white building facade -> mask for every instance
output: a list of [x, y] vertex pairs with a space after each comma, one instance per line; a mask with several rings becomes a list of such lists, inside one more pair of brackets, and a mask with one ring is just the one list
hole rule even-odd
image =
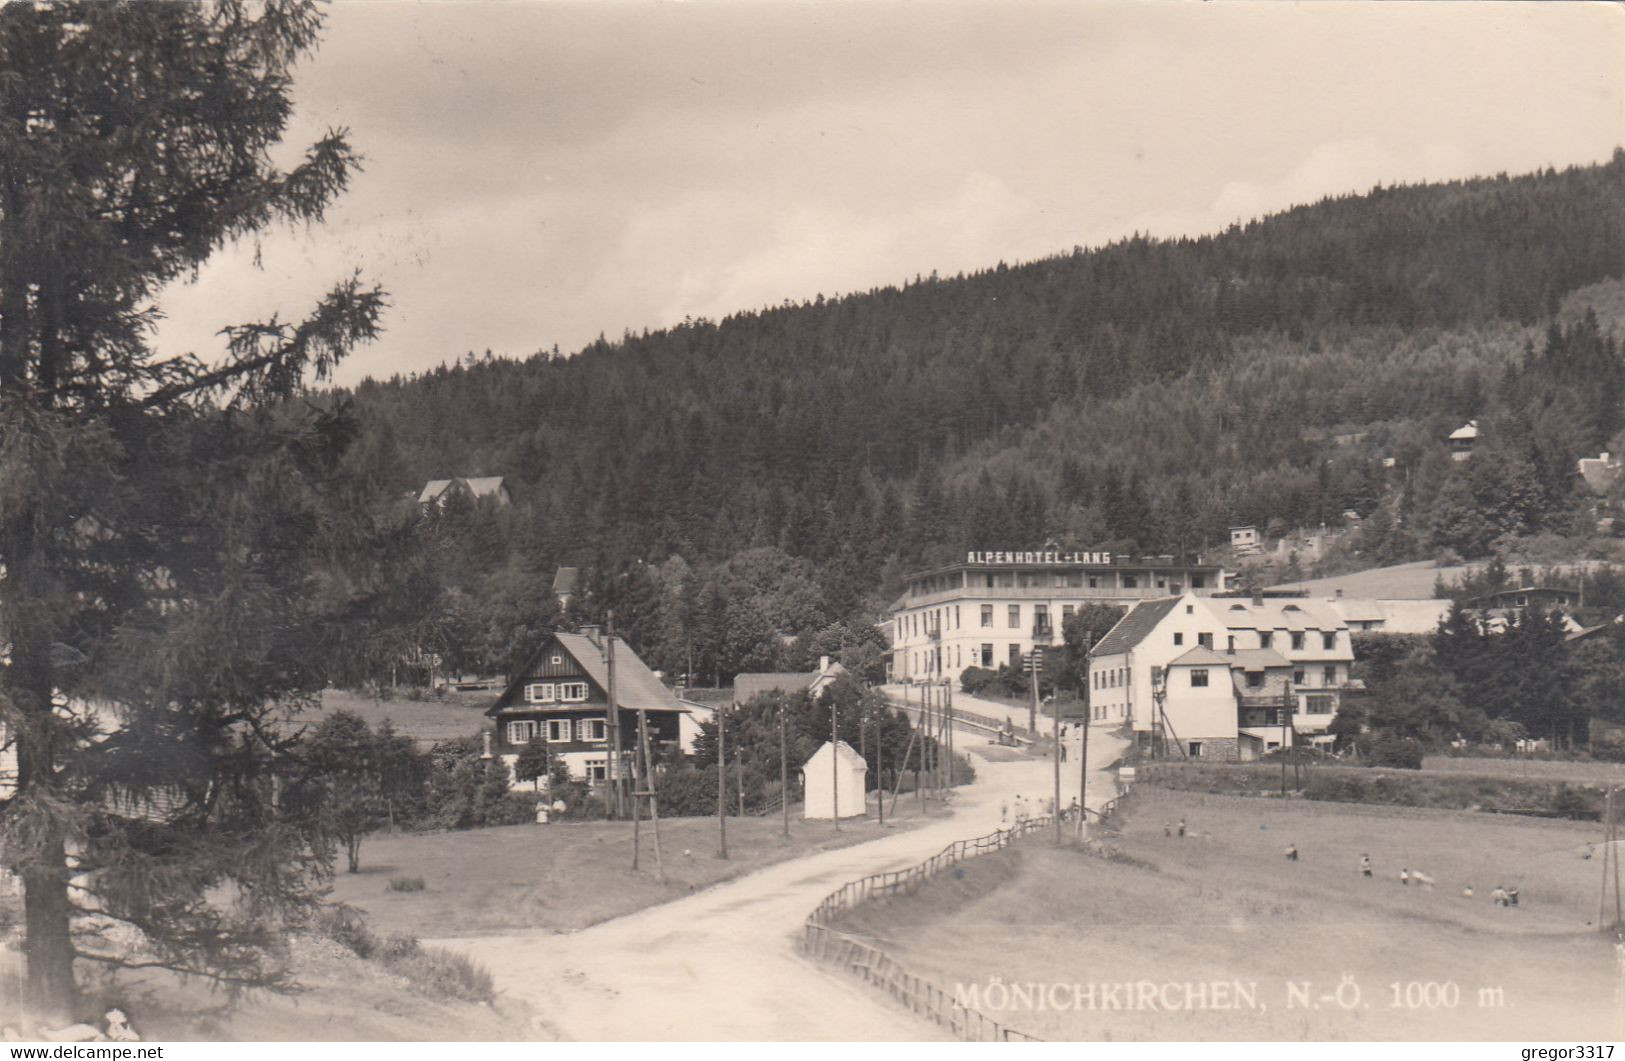
[[1012, 552], [971, 551], [965, 562], [909, 576], [904, 593], [891, 605], [892, 681], [932, 681], [957, 678], [967, 667], [996, 668], [1002, 664], [1016, 664], [1035, 647], [1060, 644], [1063, 621], [1084, 605], [1096, 603], [1130, 607], [1143, 601], [1185, 593], [1205, 595], [1223, 590], [1226, 574], [1219, 565], [1175, 562], [1171, 556], [1137, 557], [1103, 552], [1020, 551]]
[[[1103, 638], [1090, 659], [1090, 695], [1093, 720], [1098, 723], [1127, 723], [1141, 740], [1177, 741], [1187, 755], [1195, 742], [1197, 757], [1235, 759], [1297, 742], [1325, 743], [1354, 659], [1348, 623], [1328, 604], [1305, 599], [1215, 598], [1191, 594], [1140, 603]], [[1289, 704], [1291, 725], [1284, 725]]]

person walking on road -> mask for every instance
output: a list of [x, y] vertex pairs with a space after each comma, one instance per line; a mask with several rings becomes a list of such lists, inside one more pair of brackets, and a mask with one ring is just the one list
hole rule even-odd
[[1299, 855], [1298, 850], [1294, 844], [1289, 843], [1285, 850], [1285, 857], [1287, 861], [1295, 862], [1299, 860]]
[[1370, 879], [1373, 875], [1372, 865], [1368, 854], [1361, 854], [1359, 864], [1362, 876]]
[[1186, 821], [1182, 818], [1178, 820], [1177, 828], [1179, 837], [1183, 839], [1186, 835]]

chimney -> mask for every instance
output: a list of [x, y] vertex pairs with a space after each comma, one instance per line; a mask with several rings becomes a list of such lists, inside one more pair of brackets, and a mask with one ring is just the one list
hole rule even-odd
[[820, 658], [819, 667], [819, 673], [822, 674], [826, 673], [829, 669], [830, 663], [830, 657], [826, 655], [822, 655]]
[[1254, 587], [1252, 595], [1252, 604], [1255, 606], [1262, 606], [1264, 602], [1263, 588], [1259, 587]]
[[490, 730], [482, 731], [483, 747], [481, 758], [484, 760], [490, 760], [494, 758], [492, 750], [492, 735]]
[[601, 647], [600, 636], [601, 627], [593, 623], [593, 625], [585, 625], [580, 628], [579, 633], [587, 638], [596, 646]]

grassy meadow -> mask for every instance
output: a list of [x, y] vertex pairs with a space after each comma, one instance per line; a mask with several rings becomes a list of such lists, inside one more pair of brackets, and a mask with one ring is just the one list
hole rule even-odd
[[[968, 863], [906, 900], [864, 908], [847, 925], [940, 985], [1065, 984], [1070, 1006], [981, 1007], [1019, 1030], [1048, 1039], [1200, 1040], [1613, 1039], [1625, 1033], [1616, 947], [1596, 928], [1602, 861], [1591, 856], [1599, 825], [1396, 807], [1371, 807], [1163, 791], [1140, 786], [1110, 846], [1115, 858], [1037, 842]], [[1157, 1001], [1110, 1008], [1105, 993], [1093, 1008], [1078, 1008], [1071, 984], [1155, 984]], [[1498, 883], [1521, 889], [1519, 908], [1494, 906], [1488, 894]], [[1209, 1006], [1183, 1005], [1187, 984], [1209, 984]], [[1437, 886], [1400, 885], [1400, 868], [1425, 872]], [[1345, 976], [1361, 995], [1348, 1009], [1337, 1001]], [[1187, 837], [1165, 835], [1163, 824], [1186, 819]], [[1374, 877], [1360, 876], [1359, 855], [1372, 858]], [[1238, 982], [1249, 985], [1253, 1006], [1232, 986]], [[1300, 850], [1299, 862], [1284, 859], [1288, 843]], [[1172, 1007], [1161, 1005], [1161, 986], [1169, 984]]]

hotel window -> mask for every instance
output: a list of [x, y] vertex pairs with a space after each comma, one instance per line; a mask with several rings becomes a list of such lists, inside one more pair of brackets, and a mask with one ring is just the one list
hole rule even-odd
[[1272, 633], [1269, 631], [1263, 631], [1259, 632], [1260, 649], [1268, 649], [1271, 647]]
[[526, 701], [532, 703], [548, 703], [556, 700], [554, 683], [532, 683], [526, 686]]
[[954, 618], [954, 629], [960, 629], [960, 605], [955, 605], [953, 610]]
[[1197, 634], [1199, 646], [1208, 649], [1212, 649], [1213, 643], [1213, 634], [1205, 632]]
[[528, 744], [535, 737], [538, 727], [538, 722], [531, 720], [512, 721], [507, 724], [507, 743], [513, 745]]
[[1167, 580], [1165, 575], [1156, 575], [1156, 585], [1158, 589], [1166, 588]]
[[571, 719], [551, 719], [546, 722], [547, 730], [547, 740], [551, 743], [563, 743], [571, 741]]
[[993, 660], [994, 646], [988, 642], [981, 645], [981, 667], [991, 669], [994, 664]]
[[1194, 606], [1189, 604], [1185, 605], [1185, 612], [1187, 615], [1194, 614]]
[[1019, 644], [1009, 644], [1009, 664], [1013, 667], [1021, 667], [1021, 649]]
[[1062, 605], [1062, 614], [1063, 622], [1068, 618], [1075, 614], [1075, 609], [1073, 605]]
[[551, 664], [555, 666], [562, 665], [563, 661], [562, 655], [558, 654], [554, 654], [551, 658]]
[[1182, 646], [1184, 643], [1184, 637], [1182, 632], [1173, 632], [1173, 644], [1176, 646]]
[[1234, 635], [1227, 635], [1227, 651], [1234, 652], [1235, 648], [1235, 639]]
[[599, 717], [580, 720], [580, 740], [599, 743], [607, 741], [607, 720]]
[[586, 683], [561, 683], [559, 687], [559, 699], [563, 701], [586, 701], [588, 694]]
[[1189, 756], [1193, 758], [1201, 758], [1202, 742], [1198, 741], [1193, 741], [1188, 743]]
[[1304, 647], [1304, 636], [1302, 632], [1293, 632], [1291, 635], [1291, 648], [1294, 650], [1302, 650]]
[[1198, 574], [1193, 574], [1190, 576], [1192, 589], [1198, 589], [1205, 588], [1205, 576]]
[[1020, 619], [1020, 605], [1008, 605], [1008, 628], [1019, 628], [1021, 624]]
[[1122, 576], [1122, 582], [1123, 588], [1130, 589], [1138, 587], [1138, 576], [1130, 574], [1126, 574]]
[[1204, 688], [1208, 686], [1208, 670], [1199, 668], [1191, 670], [1190, 677], [1190, 683], [1192, 688]]
[[981, 606], [981, 626], [985, 628], [991, 628], [994, 624], [994, 606], [990, 604], [985, 604]]
[[1264, 683], [1264, 674], [1261, 672], [1248, 672], [1246, 675], [1246, 681], [1247, 687], [1256, 689], [1262, 687]]
[[985, 588], [995, 588], [995, 576], [991, 573], [987, 573], [985, 576]]
[[584, 773], [587, 780], [592, 781], [605, 781], [607, 776], [607, 759], [589, 759], [584, 762]]
[[1336, 632], [1327, 632], [1323, 634], [1323, 648], [1327, 651], [1333, 651], [1336, 647]]
[[1323, 684], [1327, 687], [1335, 687], [1338, 683], [1338, 668], [1334, 665], [1328, 665], [1323, 668]]
[[1100, 588], [1100, 577], [1091, 573], [1088, 577], [1088, 588]]
[[1293, 685], [1302, 686], [1306, 685], [1306, 670], [1303, 668], [1295, 668], [1293, 674]]

